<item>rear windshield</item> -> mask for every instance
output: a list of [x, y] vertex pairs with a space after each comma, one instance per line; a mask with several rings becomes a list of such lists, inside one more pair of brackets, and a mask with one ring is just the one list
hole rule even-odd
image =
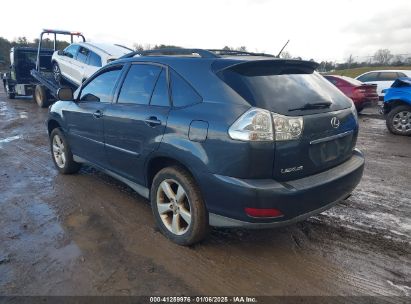
[[[296, 115], [304, 115], [339, 110], [347, 108], [351, 106], [350, 100], [346, 97], [333, 85], [322, 76], [315, 72], [304, 67], [300, 68], [295, 66], [291, 68], [284, 68], [274, 67], [258, 65], [252, 66], [250, 63], [238, 65], [221, 71], [216, 74], [240, 95], [252, 106], [263, 108], [276, 113], [293, 116]], [[319, 106], [315, 107], [309, 106], [313, 104], [327, 104], [323, 107]]]

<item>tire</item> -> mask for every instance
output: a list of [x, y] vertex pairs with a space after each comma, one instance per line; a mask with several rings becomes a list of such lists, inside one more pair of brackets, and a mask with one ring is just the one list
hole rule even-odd
[[60, 85], [61, 85], [61, 79], [62, 79], [61, 75], [61, 71], [57, 62], [53, 62], [53, 64], [52, 69], [54, 78], [56, 82]]
[[44, 86], [40, 85], [36, 85], [35, 90], [33, 95], [33, 99], [35, 100], [39, 107], [43, 108], [48, 107], [50, 103], [49, 98], [49, 97]]
[[9, 99], [15, 99], [15, 93], [9, 93], [8, 91], [7, 96]]
[[187, 246], [198, 242], [204, 239], [209, 229], [208, 220], [208, 214], [198, 186], [190, 174], [185, 170], [177, 166], [167, 167], [159, 171], [154, 178], [151, 188], [150, 197], [153, 212], [156, 223], [160, 230], [167, 238], [180, 245]]
[[363, 106], [356, 106], [357, 113], [359, 113], [365, 108]]
[[50, 135], [50, 146], [53, 162], [59, 172], [63, 174], [72, 174], [78, 172], [82, 165], [78, 163], [73, 160], [73, 155], [71, 151], [70, 147], [63, 132], [58, 128], [54, 128]]
[[8, 99], [15, 99], [15, 93], [10, 92], [9, 90], [9, 86], [4, 83], [4, 89]]
[[398, 135], [411, 136], [411, 106], [402, 105], [393, 108], [388, 114], [386, 118], [386, 123], [387, 127], [391, 133]]

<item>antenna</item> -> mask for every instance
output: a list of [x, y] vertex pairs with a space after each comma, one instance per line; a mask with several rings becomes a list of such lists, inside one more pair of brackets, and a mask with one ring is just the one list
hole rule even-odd
[[285, 48], [288, 44], [290, 40], [288, 40], [282, 48], [276, 57], [279, 58], [281, 54]]

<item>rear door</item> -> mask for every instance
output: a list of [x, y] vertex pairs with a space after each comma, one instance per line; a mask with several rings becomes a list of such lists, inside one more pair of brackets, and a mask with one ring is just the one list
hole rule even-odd
[[107, 160], [104, 148], [104, 126], [103, 119], [105, 110], [110, 104], [113, 98], [113, 94], [123, 66], [119, 65], [105, 70], [92, 79], [81, 89], [77, 102], [72, 103], [70, 107], [66, 108], [63, 113], [67, 123], [69, 139], [72, 150], [74, 154], [83, 158], [93, 163], [104, 167], [107, 166]]
[[144, 184], [144, 164], [149, 154], [157, 148], [162, 139], [166, 124], [168, 115], [170, 109], [169, 100], [167, 73], [167, 69], [163, 66], [152, 64], [131, 64], [127, 73], [121, 86], [118, 90], [118, 94], [117, 102], [112, 104], [106, 109], [104, 118], [105, 130], [105, 144], [106, 152], [109, 162], [110, 169], [127, 178], [141, 184]]
[[377, 82], [378, 86], [377, 88], [377, 92], [379, 96], [383, 96], [385, 95], [382, 91], [389, 88], [398, 77], [399, 79], [399, 76], [397, 72], [392, 72], [388, 71], [386, 72], [380, 72], [377, 78]]
[[86, 67], [89, 54], [90, 51], [86, 48], [84, 47], [80, 47], [75, 60], [72, 61], [72, 65], [71, 74], [73, 79], [78, 86], [82, 83], [84, 72]]

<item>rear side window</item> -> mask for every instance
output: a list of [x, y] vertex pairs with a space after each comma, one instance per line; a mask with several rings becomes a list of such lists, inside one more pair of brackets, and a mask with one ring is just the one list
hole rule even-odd
[[158, 66], [145, 64], [136, 64], [131, 66], [123, 83], [118, 99], [118, 103], [148, 105], [155, 85], [162, 68]]
[[77, 53], [77, 57], [76, 59], [81, 62], [84, 63], [86, 63], [88, 57], [89, 51], [89, 50], [83, 47], [82, 46], [79, 50], [78, 55]]
[[[345, 109], [351, 106], [350, 100], [346, 97], [332, 84], [317, 73], [303, 67], [282, 65], [277, 63], [251, 62], [252, 63], [242, 64], [221, 71], [216, 74], [252, 106], [259, 107], [277, 113], [285, 115], [301, 115]], [[321, 104], [329, 104], [329, 106], [321, 108], [320, 107], [314, 108], [309, 106]]]
[[171, 80], [171, 94], [174, 107], [182, 107], [191, 105], [202, 102], [201, 96], [193, 89], [191, 85], [186, 82], [182, 77], [175, 72], [171, 70], [170, 76]]
[[114, 69], [104, 72], [93, 79], [82, 89], [80, 99], [82, 101], [107, 102], [111, 102], [111, 98], [112, 96], [113, 90], [121, 72], [122, 66]]
[[166, 74], [166, 70], [163, 68], [158, 79], [156, 84], [151, 98], [150, 105], [157, 106], [169, 106], [169, 98], [167, 81]]
[[393, 81], [398, 78], [398, 76], [397, 72], [380, 72], [379, 77], [378, 75], [378, 80], [381, 81]]
[[360, 77], [356, 79], [362, 82], [378, 81], [377, 80], [378, 73], [376, 72], [372, 72], [361, 76], [362, 77]]
[[100, 67], [102, 66], [102, 62], [101, 57], [92, 51], [90, 51], [89, 54], [88, 61], [88, 65], [94, 66], [96, 67]]
[[404, 73], [400, 72], [397, 72], [397, 74], [398, 78], [403, 77], [407, 77]]

